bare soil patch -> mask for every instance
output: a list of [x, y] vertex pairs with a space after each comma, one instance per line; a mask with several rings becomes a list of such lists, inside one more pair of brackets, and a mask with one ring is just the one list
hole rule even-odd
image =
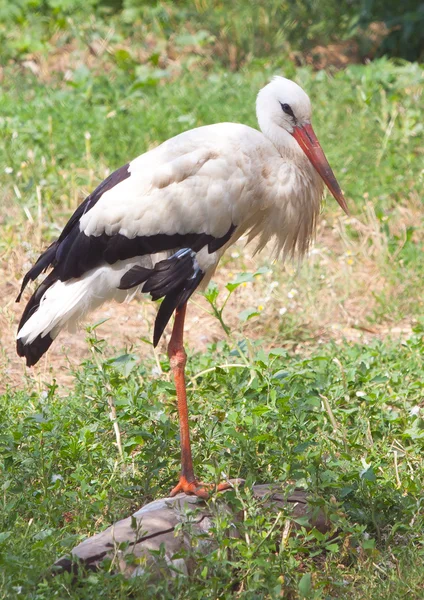
[[[229, 250], [223, 259], [214, 279], [221, 291], [221, 303], [226, 296], [225, 284], [233, 279], [236, 274], [244, 271], [253, 272], [261, 265], [270, 265], [269, 272], [256, 278], [255, 282], [244, 284], [233, 293], [225, 309], [224, 318], [233, 331], [232, 338], [265, 339], [267, 347], [284, 346], [296, 352], [309, 352], [325, 341], [334, 340], [337, 344], [345, 340], [366, 342], [372, 338], [388, 336], [405, 337], [411, 332], [410, 323], [395, 323], [371, 324], [369, 319], [375, 304], [375, 294], [387, 284], [378, 268], [379, 254], [385, 251], [385, 245], [373, 223], [371, 214], [367, 223], [345, 218], [330, 223], [323, 219], [319, 227], [317, 239], [305, 264], [300, 269], [291, 264], [272, 263], [271, 248], [265, 249], [259, 256], [252, 258], [253, 245], [245, 248], [243, 240]], [[29, 377], [37, 390], [54, 380], [65, 388], [73, 381], [72, 370], [91, 354], [83, 331], [73, 335], [63, 332], [35, 368], [27, 369], [15, 351], [15, 336], [18, 322], [30, 292], [26, 293], [22, 303], [15, 303], [23, 274], [36, 256], [34, 249], [39, 234], [27, 224], [22, 224], [20, 240], [27, 238], [25, 244], [17, 240], [13, 249], [2, 256], [0, 271], [0, 294], [3, 300], [0, 312], [0, 325], [2, 332], [0, 355], [1, 388], [8, 386], [22, 386]], [[92, 314], [89, 324], [105, 320], [97, 329], [98, 336], [107, 340], [111, 356], [127, 348], [142, 358], [154, 355], [153, 347], [144, 340], [151, 340], [156, 308], [153, 302], [140, 297], [130, 303], [105, 305]], [[192, 352], [205, 350], [209, 344], [227, 338], [216, 318], [209, 314], [207, 301], [198, 293], [190, 303], [186, 325], [186, 342]], [[239, 313], [249, 307], [257, 308], [259, 315], [247, 323], [240, 322]], [[354, 244], [346, 234], [346, 226], [356, 227], [359, 239]], [[165, 353], [171, 327], [168, 327], [158, 349], [159, 353]]]

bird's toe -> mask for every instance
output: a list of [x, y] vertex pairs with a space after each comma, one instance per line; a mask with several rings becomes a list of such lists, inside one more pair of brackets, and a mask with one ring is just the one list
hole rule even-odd
[[208, 499], [214, 492], [218, 492], [233, 488], [234, 486], [232, 482], [222, 482], [217, 485], [213, 484], [206, 484], [195, 479], [189, 482], [185, 477], [181, 476], [178, 484], [174, 487], [170, 493], [170, 496], [173, 497], [179, 493], [184, 493], [188, 495], [194, 495], [203, 499]]

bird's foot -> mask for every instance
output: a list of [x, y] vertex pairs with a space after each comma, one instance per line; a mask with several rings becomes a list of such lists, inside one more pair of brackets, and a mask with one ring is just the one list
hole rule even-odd
[[213, 492], [218, 492], [233, 488], [233, 484], [230, 482], [224, 482], [217, 485], [211, 484], [205, 484], [196, 480], [189, 481], [183, 476], [181, 476], [178, 484], [174, 487], [170, 493], [171, 498], [172, 497], [179, 493], [183, 492], [189, 495], [194, 495], [203, 499], [208, 499]]

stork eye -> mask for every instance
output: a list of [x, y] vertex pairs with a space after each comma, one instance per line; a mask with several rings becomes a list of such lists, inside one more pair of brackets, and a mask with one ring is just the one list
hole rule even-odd
[[284, 103], [284, 104], [280, 102], [281, 107], [284, 112], [290, 116], [294, 118], [294, 114], [292, 109], [289, 104]]

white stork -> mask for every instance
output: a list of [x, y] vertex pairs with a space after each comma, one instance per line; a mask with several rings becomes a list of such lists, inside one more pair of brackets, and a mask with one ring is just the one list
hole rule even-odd
[[[63, 328], [72, 329], [89, 312], [111, 298], [120, 302], [138, 292], [149, 293], [153, 301], [163, 298], [155, 322], [153, 344], [157, 345], [174, 311], [175, 317], [168, 353], [175, 380], [180, 423], [181, 473], [178, 485], [172, 490], [171, 496], [181, 491], [203, 497], [208, 497], [208, 486], [198, 482], [194, 475], [190, 444], [184, 373], [186, 358], [183, 343], [183, 330], [187, 301], [196, 289], [205, 287], [213, 274], [223, 253], [242, 235], [247, 233], [249, 241], [257, 237], [258, 248], [262, 248], [271, 238], [275, 238], [276, 250], [283, 256], [304, 255], [314, 234], [325, 183], [342, 208], [347, 211], [346, 202], [311, 125], [311, 104], [308, 96], [295, 82], [276, 76], [257, 96], [257, 116], [261, 132], [242, 124], [224, 123], [209, 125], [181, 133], [115, 171], [96, 188], [75, 211], [60, 235], [39, 258], [24, 278], [18, 302], [27, 283], [52, 267], [27, 304], [21, 319], [17, 336], [17, 350], [30, 366], [36, 364]], [[225, 489], [229, 484], [221, 483], [217, 489]]]

